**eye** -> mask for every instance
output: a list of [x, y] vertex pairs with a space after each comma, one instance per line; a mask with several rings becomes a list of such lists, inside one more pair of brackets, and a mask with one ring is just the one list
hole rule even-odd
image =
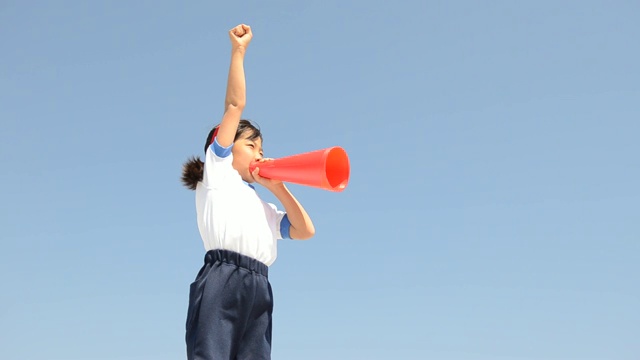
[[249, 143], [246, 145], [252, 148], [256, 147], [255, 146], [254, 144], [250, 143]]

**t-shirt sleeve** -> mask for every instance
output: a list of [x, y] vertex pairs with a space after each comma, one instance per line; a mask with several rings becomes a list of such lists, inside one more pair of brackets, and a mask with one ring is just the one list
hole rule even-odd
[[270, 227], [275, 230], [275, 237], [278, 239], [291, 239], [290, 234], [290, 229], [291, 225], [288, 217], [286, 212], [277, 209], [275, 205], [271, 203], [268, 203], [268, 219], [270, 223]]
[[220, 158], [224, 158], [228, 157], [231, 153], [231, 150], [233, 146], [233, 143], [227, 147], [224, 147], [219, 144], [216, 137], [210, 147], [211, 148], [213, 149], [214, 154]]
[[203, 182], [206, 186], [213, 187], [223, 182], [231, 176], [237, 175], [232, 166], [233, 158], [232, 151], [233, 144], [227, 147], [223, 147], [217, 142], [217, 138], [215, 138], [212, 144], [207, 149], [205, 157], [205, 161], [203, 177]]

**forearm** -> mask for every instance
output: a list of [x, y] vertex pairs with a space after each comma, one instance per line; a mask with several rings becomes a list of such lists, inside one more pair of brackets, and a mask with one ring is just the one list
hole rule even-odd
[[231, 60], [228, 77], [225, 101], [225, 113], [231, 105], [236, 108], [243, 109], [246, 103], [246, 87], [244, 67], [244, 58], [246, 50], [244, 47], [234, 47], [232, 49]]
[[315, 228], [307, 212], [303, 207], [283, 183], [273, 187], [272, 192], [282, 204], [286, 212], [291, 224], [290, 234], [293, 239], [305, 240], [311, 238], [315, 233]]

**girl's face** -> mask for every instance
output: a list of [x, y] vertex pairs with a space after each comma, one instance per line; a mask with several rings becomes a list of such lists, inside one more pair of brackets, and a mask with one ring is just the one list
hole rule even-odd
[[235, 141], [232, 149], [233, 159], [232, 167], [238, 171], [244, 181], [251, 183], [255, 181], [249, 169], [250, 164], [254, 161], [260, 160], [263, 156], [262, 143], [261, 137], [254, 140], [247, 139], [252, 134], [248, 131]]

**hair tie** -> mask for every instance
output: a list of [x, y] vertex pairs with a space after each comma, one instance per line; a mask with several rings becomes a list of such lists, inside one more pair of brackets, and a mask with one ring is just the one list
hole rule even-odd
[[220, 126], [216, 127], [213, 134], [211, 138], [211, 142], [210, 145], [213, 144], [214, 141], [219, 129], [219, 127]]

